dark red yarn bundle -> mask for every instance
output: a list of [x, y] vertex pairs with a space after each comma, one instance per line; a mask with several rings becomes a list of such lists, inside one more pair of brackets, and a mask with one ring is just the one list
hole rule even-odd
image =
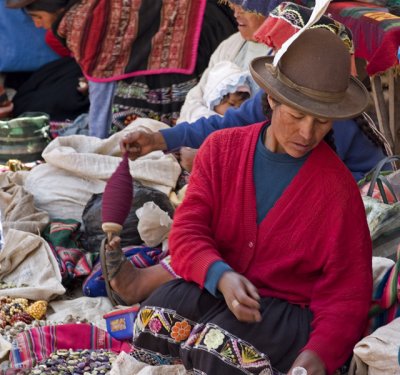
[[122, 160], [117, 168], [108, 181], [103, 194], [102, 203], [102, 215], [103, 229], [106, 233], [110, 231], [115, 232], [119, 230], [112, 230], [113, 224], [117, 224], [116, 228], [120, 227], [119, 231], [122, 230], [122, 227], [130, 211], [133, 197], [133, 179], [130, 173], [129, 166], [129, 160], [127, 154], [125, 154]]

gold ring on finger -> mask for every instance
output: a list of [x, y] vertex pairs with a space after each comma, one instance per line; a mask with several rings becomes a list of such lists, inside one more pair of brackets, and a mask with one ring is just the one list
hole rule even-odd
[[237, 308], [240, 304], [240, 302], [236, 299], [235, 298], [232, 302], [232, 306], [233, 308]]

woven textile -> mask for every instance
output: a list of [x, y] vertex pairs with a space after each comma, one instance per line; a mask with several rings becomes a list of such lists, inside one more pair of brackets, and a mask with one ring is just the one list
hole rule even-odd
[[378, 7], [373, 5], [354, 2], [336, 2], [329, 5], [328, 11], [332, 17], [346, 25], [352, 32], [355, 45], [355, 57], [363, 58], [368, 62], [366, 69], [369, 75], [373, 75], [384, 71], [398, 64], [397, 54], [400, 43], [400, 18], [392, 14], [388, 13], [387, 8]]
[[62, 277], [63, 283], [65, 284], [78, 277], [89, 275], [92, 269], [92, 265], [97, 255], [97, 254], [86, 253], [81, 246], [79, 239], [81, 234], [80, 230], [80, 224], [78, 221], [71, 219], [59, 219], [51, 222], [42, 234], [49, 244], [58, 263]]
[[10, 361], [13, 368], [30, 368], [34, 366], [39, 362], [49, 357], [49, 355], [59, 349], [88, 349], [92, 350], [107, 349], [118, 353], [122, 350], [129, 352], [131, 347], [130, 344], [113, 339], [107, 332], [93, 325], [81, 323], [82, 324], [73, 324], [53, 325], [34, 328], [18, 334], [13, 345], [10, 356]]
[[[255, 34], [255, 37], [257, 41], [264, 43], [275, 49], [280, 49], [283, 43], [289, 38], [305, 26], [311, 15], [312, 9], [296, 4], [289, 2], [283, 2], [272, 11], [267, 19]], [[340, 37], [352, 55], [354, 53], [354, 49], [351, 31], [342, 24], [327, 16], [322, 16], [315, 25], [310, 28], [322, 28], [330, 30]]]
[[204, 12], [206, 0], [154, 0], [147, 2], [140, 0], [119, 0], [111, 2], [104, 0], [89, 0], [77, 3], [69, 9], [56, 27], [56, 34], [63, 39], [84, 72], [92, 81], [108, 81], [146, 74], [174, 73], [191, 74], [195, 68], [198, 44]]

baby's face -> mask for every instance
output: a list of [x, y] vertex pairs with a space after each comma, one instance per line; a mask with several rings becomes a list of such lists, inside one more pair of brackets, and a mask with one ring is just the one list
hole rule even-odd
[[236, 93], [231, 93], [224, 97], [220, 104], [219, 104], [214, 107], [214, 111], [220, 115], [224, 115], [227, 110], [231, 107], [239, 108], [238, 107], [248, 98], [243, 98], [243, 95]]
[[51, 13], [46, 11], [32, 10], [27, 10], [27, 12], [32, 19], [33, 23], [34, 23], [35, 27], [40, 28], [47, 30], [51, 28], [53, 23], [55, 22], [58, 16], [59, 12], [57, 12]]

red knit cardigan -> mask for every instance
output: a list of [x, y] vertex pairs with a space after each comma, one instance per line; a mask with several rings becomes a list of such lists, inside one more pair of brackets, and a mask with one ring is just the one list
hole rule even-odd
[[356, 342], [360, 339], [366, 324], [372, 291], [372, 247], [363, 204], [356, 184], [350, 172], [324, 141], [316, 147], [291, 183], [261, 223], [256, 224], [256, 200], [253, 173], [254, 152], [262, 124], [248, 127], [228, 129], [213, 133], [202, 146], [197, 156], [185, 199], [174, 215], [174, 223], [169, 237], [172, 265], [175, 271], [186, 280], [196, 282], [203, 288], [208, 269], [216, 260], [224, 260], [235, 270], [248, 278], [258, 289], [261, 296], [280, 298], [299, 305], [309, 305], [313, 313], [312, 332], [305, 348], [315, 351], [325, 363], [329, 375], [348, 359]]

